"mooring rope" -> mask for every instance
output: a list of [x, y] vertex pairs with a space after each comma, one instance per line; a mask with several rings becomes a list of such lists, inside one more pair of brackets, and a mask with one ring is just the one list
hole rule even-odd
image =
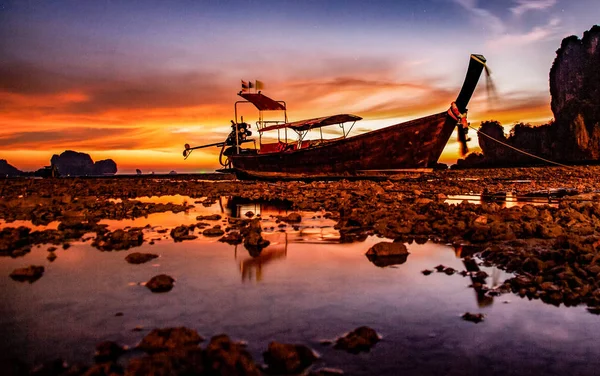
[[470, 125], [468, 125], [468, 127], [476, 131], [477, 133], [482, 135], [502, 145], [514, 150], [518, 152], [529, 156], [546, 162], [550, 164], [552, 164], [563, 167], [572, 167], [570, 166], [553, 161], [544, 158], [530, 153], [503, 142], [475, 128]]

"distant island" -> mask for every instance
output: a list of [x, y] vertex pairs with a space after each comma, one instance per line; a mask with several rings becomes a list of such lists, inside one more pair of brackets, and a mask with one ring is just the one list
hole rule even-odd
[[94, 162], [89, 154], [70, 150], [67, 150], [62, 153], [53, 155], [50, 160], [50, 166], [44, 167], [32, 172], [24, 172], [11, 165], [4, 159], [0, 160], [0, 177], [38, 176], [46, 177], [50, 176], [54, 173], [60, 176], [99, 176], [114, 175], [118, 170], [116, 162], [111, 159], [102, 160]]

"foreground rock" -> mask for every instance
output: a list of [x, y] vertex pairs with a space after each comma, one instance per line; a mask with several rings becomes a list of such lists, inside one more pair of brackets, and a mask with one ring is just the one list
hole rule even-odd
[[219, 225], [217, 225], [209, 229], [204, 230], [202, 233], [204, 236], [209, 237], [216, 237], [224, 235], [225, 232], [223, 231]]
[[105, 341], [96, 345], [96, 352], [94, 356], [94, 360], [98, 363], [110, 362], [114, 362], [124, 353], [125, 349], [120, 345], [115, 342], [111, 341]]
[[219, 240], [220, 242], [224, 242], [233, 245], [241, 244], [243, 242], [243, 238], [240, 233], [235, 231], [232, 231], [220, 239]]
[[155, 353], [179, 348], [196, 347], [203, 339], [195, 330], [185, 327], [173, 327], [171, 328], [154, 329], [149, 334], [144, 337], [138, 346], [138, 348], [148, 353]]
[[184, 240], [192, 240], [197, 238], [197, 236], [192, 234], [190, 234], [190, 231], [194, 229], [196, 227], [194, 225], [190, 226], [181, 225], [172, 229], [170, 233], [171, 237], [173, 238], [175, 242], [180, 242]]
[[405, 245], [400, 242], [393, 243], [387, 242], [380, 242], [371, 247], [366, 253], [367, 258], [376, 266], [383, 267], [393, 265], [397, 265], [405, 263], [409, 254]]
[[143, 240], [143, 233], [141, 229], [130, 229], [126, 231], [121, 229], [119, 229], [112, 232], [99, 233], [96, 238], [92, 243], [92, 245], [102, 251], [125, 250], [134, 247], [142, 246]]
[[210, 342], [205, 351], [205, 360], [206, 358], [205, 368], [208, 374], [215, 375], [225, 375], [240, 376], [244, 375], [251, 376], [258, 376], [262, 374], [254, 362], [252, 358], [243, 345], [232, 341], [227, 335], [219, 335], [211, 338]]
[[347, 351], [351, 353], [358, 353], [362, 351], [366, 352], [370, 350], [380, 339], [379, 335], [373, 329], [366, 326], [362, 326], [349, 333], [345, 336], [338, 339], [335, 344], [335, 348]]
[[165, 274], [161, 274], [151, 278], [145, 285], [149, 289], [153, 292], [157, 293], [167, 292], [173, 289], [175, 279]]
[[484, 315], [480, 313], [474, 313], [466, 312], [466, 313], [462, 315], [462, 319], [466, 321], [468, 321], [476, 323], [482, 322], [484, 319]]
[[129, 263], [132, 264], [140, 264], [148, 262], [154, 259], [159, 257], [159, 256], [155, 254], [147, 253], [134, 252], [126, 256], [125, 260]]
[[274, 341], [269, 344], [268, 349], [263, 355], [264, 360], [268, 367], [267, 372], [274, 374], [296, 374], [307, 368], [309, 366], [318, 358], [312, 350], [306, 346], [302, 345], [288, 344], [279, 343]]
[[29, 267], [15, 269], [10, 275], [11, 279], [22, 282], [28, 281], [26, 282], [32, 283], [41, 278], [45, 270], [43, 266], [30, 265]]

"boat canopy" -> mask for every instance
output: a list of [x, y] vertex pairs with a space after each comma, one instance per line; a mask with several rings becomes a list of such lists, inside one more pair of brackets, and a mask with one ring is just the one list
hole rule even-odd
[[242, 97], [252, 104], [260, 111], [274, 111], [278, 110], [285, 111], [286, 109], [285, 104], [274, 100], [260, 93], [239, 93], [238, 95]]
[[265, 127], [259, 130], [261, 132], [286, 128], [289, 128], [299, 132], [302, 131], [306, 131], [312, 129], [336, 124], [340, 124], [351, 121], [354, 122], [362, 119], [362, 117], [350, 114], [339, 114], [337, 115], [327, 116], [323, 117], [297, 121], [288, 123], [278, 124], [273, 125]]

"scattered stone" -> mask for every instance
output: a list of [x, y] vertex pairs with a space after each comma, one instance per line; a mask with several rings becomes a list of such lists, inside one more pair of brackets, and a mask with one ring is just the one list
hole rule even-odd
[[143, 232], [139, 229], [133, 228], [126, 231], [122, 229], [114, 230], [116, 231], [98, 234], [96, 238], [92, 243], [92, 245], [102, 251], [125, 250], [134, 247], [142, 246], [143, 240]]
[[10, 275], [11, 279], [21, 282], [26, 282], [32, 283], [41, 278], [45, 270], [43, 266], [30, 265], [29, 267], [15, 269]]
[[51, 262], [53, 262], [57, 257], [55, 253], [53, 252], [49, 252], [47, 256], [47, 259]]
[[145, 286], [153, 292], [156, 293], [169, 292], [173, 287], [175, 280], [171, 277], [165, 274], [161, 274], [151, 278], [146, 284]]
[[222, 219], [222, 216], [217, 214], [213, 214], [215, 215], [201, 215], [196, 217], [197, 222], [198, 221], [207, 220], [218, 220]]
[[370, 350], [380, 339], [379, 335], [373, 329], [366, 326], [362, 326], [342, 337], [338, 338], [334, 347], [337, 349], [345, 350], [351, 353], [358, 353], [362, 351], [366, 352]]
[[245, 213], [245, 216], [249, 218], [252, 218], [255, 214], [251, 211], [249, 211]]
[[171, 237], [173, 238], [175, 242], [180, 242], [184, 240], [190, 240], [197, 239], [197, 235], [190, 234], [190, 228], [187, 226], [184, 225], [173, 228], [170, 233]]
[[209, 237], [215, 237], [224, 235], [225, 233], [218, 224], [212, 228], [204, 230], [202, 233], [204, 236]]
[[306, 346], [302, 345], [288, 344], [279, 343], [274, 341], [269, 344], [267, 351], [263, 353], [264, 360], [268, 367], [267, 371], [270, 373], [279, 374], [296, 374], [307, 368], [309, 366], [318, 358], [312, 350]]
[[125, 351], [123, 347], [112, 341], [105, 341], [96, 345], [96, 352], [94, 356], [95, 363], [115, 362]]
[[138, 346], [138, 348], [148, 353], [156, 353], [179, 348], [196, 347], [204, 340], [195, 330], [185, 327], [172, 327], [170, 328], [154, 329], [144, 337]]
[[243, 242], [243, 238], [241, 234], [236, 231], [232, 231], [218, 240], [221, 242], [224, 242], [233, 245], [241, 244]]
[[128, 254], [125, 258], [126, 261], [131, 264], [140, 264], [145, 263], [159, 257], [159, 256], [155, 254], [147, 253], [133, 252], [135, 253]]
[[461, 316], [463, 320], [472, 322], [477, 323], [478, 323], [484, 320], [485, 315], [480, 313], [473, 313], [467, 312]]
[[381, 242], [376, 244], [367, 251], [366, 255], [369, 256], [379, 257], [400, 256], [408, 255], [407, 247], [402, 243]]
[[428, 275], [429, 275], [434, 272], [432, 270], [424, 269], [426, 270], [422, 270], [421, 273], [427, 276]]
[[298, 223], [302, 221], [302, 216], [298, 213], [296, 212], [294, 212], [289, 214], [285, 217], [281, 217], [281, 220], [290, 223]]
[[218, 375], [247, 376], [260, 376], [262, 374], [243, 344], [234, 342], [226, 335], [223, 334], [212, 337], [205, 351], [205, 367], [210, 374]]

